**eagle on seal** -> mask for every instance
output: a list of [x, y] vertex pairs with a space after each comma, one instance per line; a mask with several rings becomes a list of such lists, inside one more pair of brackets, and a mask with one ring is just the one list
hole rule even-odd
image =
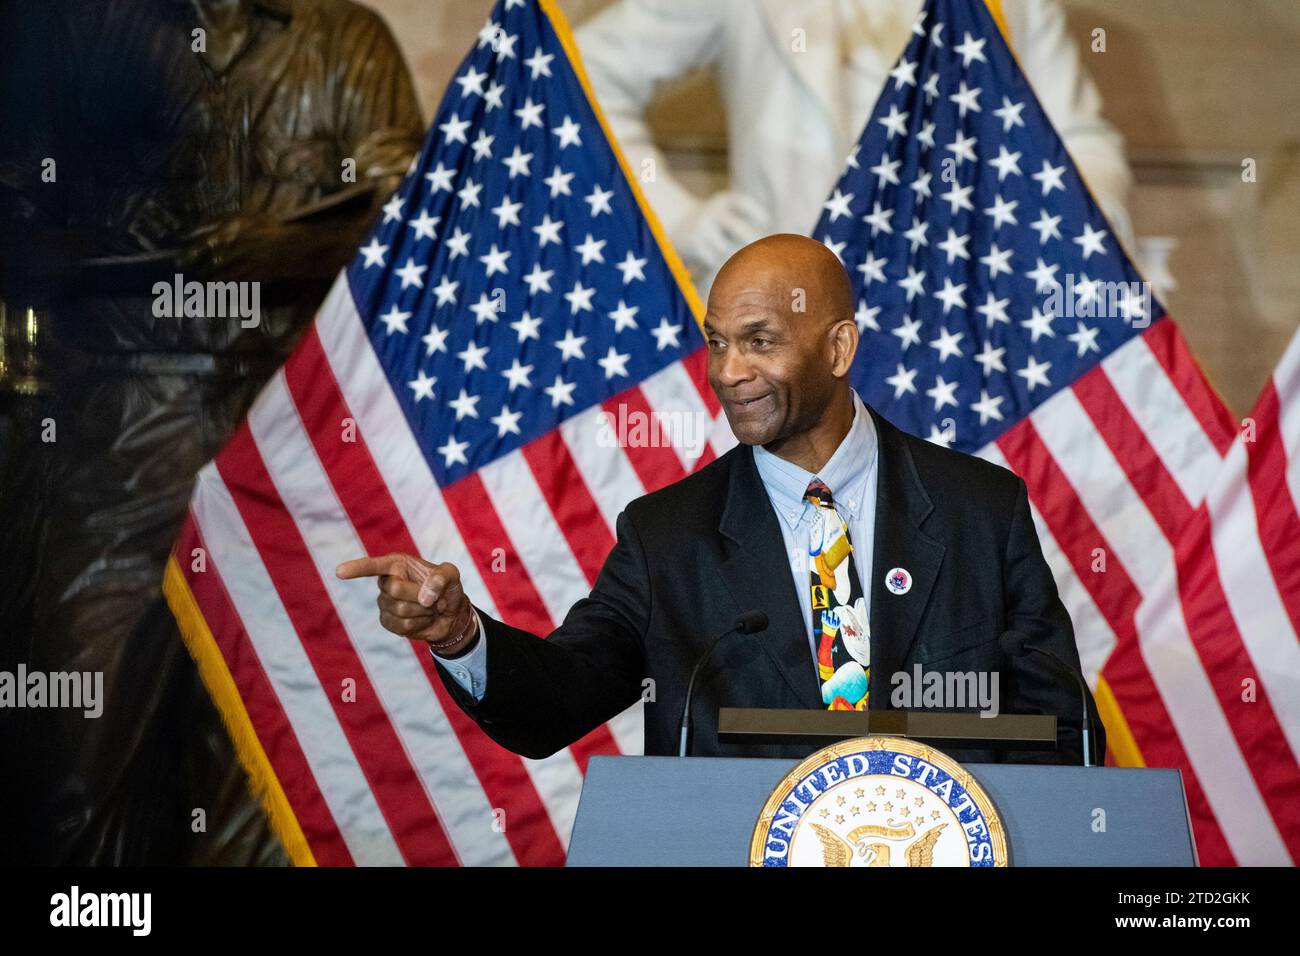
[[822, 844], [824, 867], [848, 867], [854, 865], [854, 856], [863, 860], [859, 865], [870, 867], [887, 867], [894, 865], [913, 867], [933, 867], [933, 847], [947, 823], [942, 823], [929, 829], [904, 848], [904, 864], [891, 864], [891, 843], [878, 840], [867, 841], [869, 837], [882, 837], [886, 840], [896, 842], [912, 837], [915, 831], [911, 823], [901, 827], [884, 827], [877, 825], [866, 825], [854, 828], [844, 840], [822, 824], [812, 823], [812, 827]]

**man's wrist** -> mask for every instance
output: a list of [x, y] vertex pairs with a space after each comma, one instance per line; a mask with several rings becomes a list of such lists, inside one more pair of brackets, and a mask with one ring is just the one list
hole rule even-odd
[[468, 622], [456, 637], [440, 642], [427, 642], [432, 650], [437, 656], [448, 659], [454, 659], [470, 652], [478, 641], [478, 619], [474, 607], [467, 602], [468, 612]]

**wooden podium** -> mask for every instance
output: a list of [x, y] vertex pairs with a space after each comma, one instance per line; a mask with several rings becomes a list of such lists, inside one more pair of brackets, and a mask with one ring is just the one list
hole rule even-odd
[[852, 711], [720, 708], [718, 735], [731, 741], [778, 742], [807, 741], [820, 748], [837, 740], [876, 735], [905, 737], [942, 750], [967, 748], [1033, 750], [1050, 751], [1056, 747], [1056, 716], [1001, 714], [985, 717], [978, 714], [931, 711], [884, 710], [860, 712]]

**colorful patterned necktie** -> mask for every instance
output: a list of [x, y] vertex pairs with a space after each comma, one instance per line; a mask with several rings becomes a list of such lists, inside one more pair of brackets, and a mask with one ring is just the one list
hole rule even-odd
[[823, 703], [831, 710], [867, 710], [870, 676], [870, 632], [868, 615], [847, 526], [834, 504], [831, 490], [817, 478], [808, 484], [804, 497], [815, 507], [809, 542], [809, 560], [813, 634], [818, 647], [817, 660]]

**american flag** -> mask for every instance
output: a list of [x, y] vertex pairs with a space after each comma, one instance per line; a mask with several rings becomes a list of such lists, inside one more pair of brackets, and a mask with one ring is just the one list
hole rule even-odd
[[[853, 276], [862, 340], [852, 377], [861, 395], [896, 424], [914, 433], [1008, 466], [1026, 481], [1042, 546], [1075, 627], [1081, 658], [1106, 724], [1110, 763], [1180, 768], [1202, 863], [1290, 864], [1300, 855], [1300, 649], [1296, 642], [1300, 594], [1295, 446], [1300, 427], [1295, 351], [1273, 398], [1259, 415], [1264, 441], [1247, 445], [1193, 360], [1176, 327], [1124, 253], [1024, 77], [985, 3], [929, 0], [813, 233], [840, 256]], [[1290, 401], [1290, 448], [1279, 437], [1278, 408], [1285, 424]]]
[[[561, 14], [550, 1], [501, 0], [449, 86], [421, 153], [286, 365], [270, 382], [227, 447], [202, 471], [164, 583], [170, 602], [278, 834], [295, 862], [329, 864], [556, 864], [562, 862], [588, 757], [597, 754], [641, 751], [639, 706], [545, 761], [521, 758], [489, 741], [446, 694], [427, 649], [387, 634], [377, 624], [373, 585], [336, 580], [332, 569], [341, 559], [398, 550], [456, 564], [477, 607], [507, 622], [545, 636], [590, 588], [613, 541], [615, 519], [627, 501], [687, 475], [728, 446], [729, 430], [709, 438], [720, 409], [708, 386], [697, 298], [604, 129]], [[612, 423], [638, 423], [645, 440], [619, 443]]]

